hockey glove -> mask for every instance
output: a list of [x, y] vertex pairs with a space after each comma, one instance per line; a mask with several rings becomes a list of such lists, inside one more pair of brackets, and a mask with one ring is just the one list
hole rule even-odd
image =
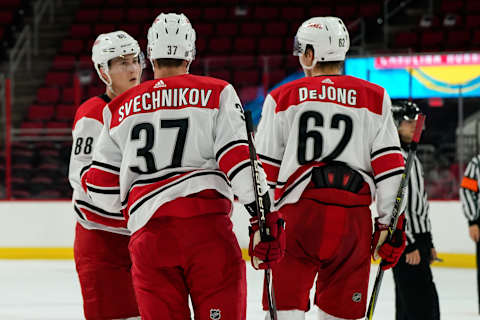
[[371, 251], [373, 259], [376, 260], [380, 257], [382, 260], [381, 267], [384, 271], [395, 266], [400, 258], [406, 246], [405, 223], [405, 216], [403, 213], [399, 216], [396, 229], [393, 231], [393, 235], [391, 239], [387, 241], [389, 225], [380, 224], [377, 217], [375, 224], [375, 230], [372, 239], [372, 244]]
[[285, 251], [286, 244], [285, 233], [285, 223], [280, 212], [274, 211], [267, 214], [265, 224], [266, 225], [267, 237], [262, 241], [260, 233], [258, 217], [252, 217], [250, 220], [251, 225], [249, 229], [250, 238], [249, 249], [249, 253], [252, 265], [255, 269], [269, 269], [283, 258]]

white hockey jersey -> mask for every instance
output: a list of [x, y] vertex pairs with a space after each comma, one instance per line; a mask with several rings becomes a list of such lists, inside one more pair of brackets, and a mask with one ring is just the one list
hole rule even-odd
[[310, 181], [312, 168], [333, 161], [342, 162], [361, 174], [370, 187], [372, 197], [376, 195], [377, 207], [381, 223], [389, 224], [396, 194], [404, 167], [404, 161], [402, 155], [397, 130], [392, 119], [390, 98], [383, 88], [353, 76], [324, 76], [303, 78], [284, 85], [272, 91], [265, 100], [261, 119], [256, 137], [257, 151], [262, 162], [270, 187], [275, 189], [275, 209], [279, 208], [286, 204], [297, 202]]
[[72, 198], [76, 219], [81, 225], [87, 229], [96, 229], [128, 235], [130, 233], [126, 227], [126, 220], [121, 212], [118, 210], [110, 212], [100, 205], [94, 204], [82, 187], [81, 179], [90, 167], [95, 146], [103, 126], [103, 122], [102, 113], [105, 106], [111, 100], [105, 93], [104, 95], [92, 98], [86, 101], [78, 108], [76, 113], [72, 132], [73, 142], [69, 168], [69, 177], [70, 183], [73, 189], [73, 198]]
[[[94, 151], [92, 167], [88, 171], [85, 185], [91, 197], [97, 203], [101, 203], [111, 211], [123, 210], [128, 219], [128, 227], [133, 233], [145, 225], [158, 208], [170, 201], [206, 190], [215, 190], [232, 201], [234, 193], [242, 204], [254, 202], [254, 193], [246, 131], [242, 106], [233, 87], [225, 81], [212, 78], [186, 74], [146, 82], [120, 95], [104, 108], [105, 125], [99, 139], [98, 146]], [[261, 179], [264, 190], [268, 187], [264, 173]]]

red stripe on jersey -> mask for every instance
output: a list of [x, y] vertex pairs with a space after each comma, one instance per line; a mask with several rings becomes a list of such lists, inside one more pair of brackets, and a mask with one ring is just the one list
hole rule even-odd
[[136, 114], [149, 113], [159, 110], [173, 110], [187, 108], [218, 109], [221, 91], [229, 84], [225, 81], [209, 77], [186, 74], [165, 78], [161, 78], [145, 82], [125, 92], [109, 103], [109, 107], [112, 114], [112, 118], [110, 128], [118, 126], [124, 119]]
[[274, 183], [278, 182], [277, 181], [278, 175], [280, 168], [279, 166], [275, 166], [265, 162], [262, 162], [262, 165], [264, 170], [267, 177], [267, 181]]
[[77, 206], [79, 210], [83, 213], [87, 220], [93, 222], [103, 225], [116, 228], [127, 228], [127, 220], [123, 220], [113, 219], [101, 216], [97, 214], [96, 213], [84, 208], [81, 208]]
[[235, 166], [241, 162], [249, 159], [249, 150], [248, 145], [237, 145], [226, 152], [222, 154], [218, 161], [219, 166], [222, 171], [226, 174]]
[[309, 101], [323, 103], [334, 103], [337, 105], [352, 108], [365, 108], [374, 113], [381, 115], [383, 107], [384, 91], [382, 87], [361, 79], [350, 76], [323, 76], [302, 78], [283, 85], [269, 93], [276, 102], [275, 114], [286, 110], [290, 107], [296, 106], [304, 102]]
[[133, 187], [130, 191], [128, 195], [128, 203], [126, 208], [126, 212], [130, 212], [130, 206], [135, 203], [135, 202], [149, 193], [161, 187], [177, 180], [195, 171], [191, 171], [186, 173], [180, 174], [170, 178], [156, 182], [145, 185], [138, 185]]
[[404, 167], [404, 159], [401, 153], [391, 153], [389, 154], [383, 155], [377, 158], [371, 162], [371, 165], [375, 176], [377, 176], [385, 172], [393, 169], [398, 168]]
[[87, 183], [93, 186], [104, 187], [119, 187], [119, 175], [99, 169], [94, 167], [89, 169], [87, 173], [85, 174]]
[[276, 188], [274, 192], [275, 196], [275, 200], [276, 200], [280, 199], [283, 194], [300, 176], [313, 167], [320, 167], [324, 165], [326, 163], [320, 162], [313, 162], [306, 165], [304, 165], [300, 167], [291, 175], [290, 176], [284, 186], [280, 188]]
[[84, 118], [90, 118], [98, 121], [103, 125], [103, 109], [107, 103], [103, 99], [99, 97], [94, 97], [89, 99], [79, 106], [76, 112], [73, 127], [74, 130], [78, 121]]

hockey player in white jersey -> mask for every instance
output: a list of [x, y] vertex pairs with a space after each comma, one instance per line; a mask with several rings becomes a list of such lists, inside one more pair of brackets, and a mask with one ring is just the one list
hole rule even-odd
[[[309, 292], [317, 276], [315, 302], [319, 309], [319, 319], [360, 319], [365, 315], [370, 264], [370, 255], [383, 257], [387, 269], [396, 264], [405, 246], [405, 234], [402, 228], [403, 214], [392, 241], [384, 242], [396, 194], [404, 167], [398, 135], [392, 118], [390, 98], [383, 88], [361, 79], [341, 75], [344, 60], [349, 47], [349, 34], [341, 19], [334, 17], [316, 17], [306, 21], [300, 26], [295, 39], [294, 55], [298, 56], [306, 77], [281, 86], [270, 93], [265, 100], [257, 135], [257, 150], [274, 196], [274, 207], [282, 213], [286, 222], [286, 251], [284, 259], [272, 268], [272, 274], [279, 320], [305, 320], [305, 312], [309, 310]], [[379, 217], [376, 221], [373, 237], [370, 204], [375, 195]], [[268, 308], [264, 293], [264, 309]]]
[[[85, 186], [94, 201], [102, 203], [111, 211], [123, 211], [128, 219], [128, 229], [133, 233], [129, 246], [133, 264], [132, 277], [142, 319], [190, 319], [188, 296], [192, 301], [195, 319], [246, 319], [246, 284], [245, 265], [229, 218], [234, 193], [250, 212], [254, 206], [254, 193], [243, 110], [234, 88], [229, 83], [215, 78], [190, 75], [187, 70], [195, 55], [195, 32], [184, 14], [160, 14], [155, 20], [148, 32], [148, 54], [156, 80], [145, 82], [114, 99], [104, 110], [105, 125], [93, 156], [93, 164], [86, 176]], [[256, 267], [270, 266], [281, 258], [284, 240], [282, 220], [278, 212], [269, 212], [267, 221], [273, 240], [257, 244], [258, 257], [264, 262]], [[264, 173], [261, 177], [264, 201], [269, 201]]]
[[72, 132], [73, 142], [69, 172], [69, 178], [73, 191], [73, 203], [77, 221], [74, 245], [74, 256], [83, 296], [85, 319], [119, 319], [139, 316], [130, 272], [131, 262], [128, 250], [129, 232], [126, 226], [126, 220], [120, 210], [108, 210], [100, 204], [94, 204], [82, 188], [81, 179], [91, 164], [93, 152], [103, 125], [102, 110], [115, 96], [140, 83], [141, 73], [141, 52], [137, 41], [124, 31], [116, 31], [98, 36], [92, 48], [92, 60], [99, 77], [106, 84], [106, 92], [99, 96], [90, 98], [79, 107], [76, 113]]

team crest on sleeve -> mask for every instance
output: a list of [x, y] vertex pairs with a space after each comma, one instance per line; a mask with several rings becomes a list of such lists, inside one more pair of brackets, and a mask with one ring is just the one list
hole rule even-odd
[[221, 319], [221, 311], [218, 309], [210, 309], [210, 319], [214, 320], [218, 320]]

